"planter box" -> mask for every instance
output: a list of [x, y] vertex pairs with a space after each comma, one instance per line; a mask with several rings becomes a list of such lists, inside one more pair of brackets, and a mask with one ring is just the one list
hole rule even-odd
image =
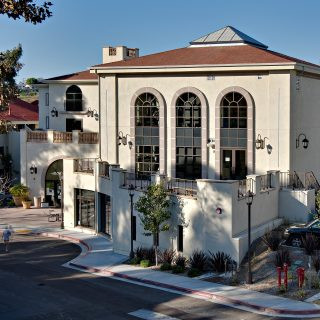
[[13, 199], [16, 206], [22, 206], [22, 197], [13, 196]]
[[26, 209], [30, 209], [31, 205], [32, 202], [30, 201], [22, 201], [23, 208]]

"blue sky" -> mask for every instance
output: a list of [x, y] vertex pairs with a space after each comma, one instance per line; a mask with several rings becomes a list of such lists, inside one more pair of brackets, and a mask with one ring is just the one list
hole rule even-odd
[[169, 0], [154, 1], [150, 0], [123, 0], [119, 1], [99, 0], [51, 0], [53, 4], [53, 17], [39, 25], [35, 26], [19, 20], [14, 21], [4, 16], [0, 16], [0, 51], [14, 47], [21, 42], [24, 51], [22, 60], [24, 66], [19, 75], [18, 80], [28, 77], [49, 77], [82, 70], [94, 64], [101, 63], [101, 48], [105, 45], [126, 45], [130, 47], [139, 47], [141, 55], [187, 46], [189, 41], [227, 25], [231, 25], [258, 40], [268, 45], [269, 49], [294, 56], [315, 63], [320, 63], [320, 43], [319, 39], [320, 23], [319, 15], [320, 9], [320, 1], [316, 0], [301, 1], [300, 0]]

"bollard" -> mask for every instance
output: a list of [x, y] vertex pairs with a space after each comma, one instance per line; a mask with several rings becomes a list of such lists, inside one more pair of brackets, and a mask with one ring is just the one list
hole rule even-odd
[[282, 268], [281, 267], [277, 267], [278, 277], [278, 286], [280, 290], [281, 284], [281, 274]]
[[288, 266], [285, 262], [283, 266], [284, 272], [284, 284], [287, 291], [288, 288]]
[[305, 272], [304, 268], [300, 267], [298, 269], [297, 267], [298, 279], [298, 284], [299, 288], [302, 288], [304, 281], [304, 270]]

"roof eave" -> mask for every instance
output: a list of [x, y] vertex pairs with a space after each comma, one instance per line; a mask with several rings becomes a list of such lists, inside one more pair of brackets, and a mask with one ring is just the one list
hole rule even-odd
[[98, 83], [98, 79], [85, 79], [71, 80], [65, 79], [67, 80], [44, 80], [43, 82], [46, 84], [64, 84], [81, 83]]

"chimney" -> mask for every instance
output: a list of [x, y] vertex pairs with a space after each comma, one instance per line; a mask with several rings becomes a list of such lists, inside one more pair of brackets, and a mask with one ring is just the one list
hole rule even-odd
[[128, 48], [125, 46], [119, 46], [115, 47], [107, 46], [108, 47], [103, 47], [103, 64], [108, 63], [119, 61], [126, 60], [134, 58], [139, 57], [139, 49], [137, 48]]

